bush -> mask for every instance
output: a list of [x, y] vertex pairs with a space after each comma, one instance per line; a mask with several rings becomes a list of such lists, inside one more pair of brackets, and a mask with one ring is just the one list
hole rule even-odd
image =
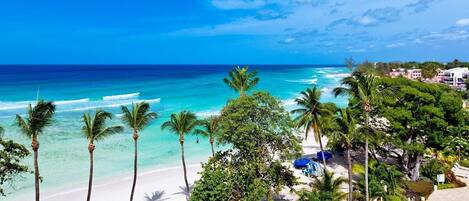
[[440, 174], [444, 174], [445, 172], [445, 164], [442, 162], [436, 159], [431, 159], [431, 160], [427, 162], [422, 166], [421, 170], [421, 174], [426, 177], [430, 179], [434, 182], [436, 183], [437, 181], [437, 175]]
[[459, 163], [461, 166], [469, 168], [469, 159], [464, 159], [459, 162]]

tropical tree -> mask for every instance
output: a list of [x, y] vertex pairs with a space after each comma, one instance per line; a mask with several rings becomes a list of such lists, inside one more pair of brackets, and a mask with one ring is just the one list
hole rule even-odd
[[324, 165], [326, 168], [326, 164], [321, 136], [320, 119], [322, 116], [326, 116], [331, 115], [331, 111], [324, 107], [320, 101], [321, 93], [315, 85], [313, 88], [309, 88], [301, 92], [301, 97], [295, 99], [299, 108], [291, 111], [294, 114], [299, 114], [295, 119], [296, 127], [305, 129], [305, 140], [307, 140], [310, 130], [313, 130], [314, 134], [315, 140], [319, 142], [320, 147], [322, 155]]
[[216, 155], [215, 154], [214, 147], [214, 140], [216, 136], [218, 136], [221, 131], [221, 128], [219, 122], [220, 121], [219, 117], [215, 116], [213, 116], [201, 121], [201, 123], [203, 127], [203, 129], [196, 129], [194, 133], [199, 134], [209, 138], [209, 141], [211, 146], [212, 156]]
[[[368, 74], [359, 72], [353, 72], [351, 76], [345, 78], [340, 82], [345, 87], [338, 87], [333, 90], [335, 96], [343, 95], [347, 95], [352, 98], [352, 103], [356, 103], [357, 106], [361, 107], [364, 114], [365, 123], [365, 127], [369, 129], [370, 115], [373, 109], [373, 104], [377, 102], [379, 93], [377, 77], [372, 74]], [[368, 137], [369, 136], [365, 135], [365, 154], [364, 152], [365, 158], [365, 200], [368, 201], [369, 200], [368, 191]]]
[[181, 156], [183, 167], [186, 189], [190, 189], [189, 184], [187, 178], [187, 173], [184, 154], [184, 139], [185, 135], [191, 133], [195, 128], [198, 124], [198, 121], [195, 114], [189, 111], [184, 111], [174, 114], [172, 114], [169, 121], [164, 122], [161, 127], [163, 131], [167, 129], [178, 135], [179, 135], [179, 141], [181, 149]]
[[241, 68], [237, 66], [231, 71], [230, 72], [228, 78], [224, 78], [224, 83], [228, 85], [231, 88], [240, 94], [240, 96], [244, 96], [248, 90], [249, 90], [257, 85], [259, 81], [259, 79], [257, 76], [257, 72], [255, 71], [248, 71], [249, 67], [247, 66]]
[[3, 134], [4, 130], [0, 125], [0, 185], [0, 196], [7, 196], [4, 188], [4, 184], [13, 180], [16, 175], [23, 173], [28, 172], [28, 166], [21, 164], [21, 162], [25, 157], [29, 155], [28, 149], [22, 145], [11, 140], [7, 140], [3, 138]]
[[133, 181], [130, 198], [130, 201], [132, 201], [135, 189], [136, 182], [137, 176], [137, 148], [139, 135], [138, 132], [143, 130], [152, 120], [157, 118], [157, 113], [150, 111], [150, 105], [145, 102], [140, 102], [132, 105], [130, 109], [125, 106], [120, 106], [123, 113], [122, 119], [124, 123], [128, 126], [133, 130], [134, 150], [134, 170]]
[[27, 115], [26, 119], [17, 114], [16, 117], [16, 123], [20, 129], [22, 133], [32, 140], [31, 146], [33, 150], [34, 156], [34, 164], [35, 186], [35, 200], [39, 201], [40, 197], [39, 186], [40, 178], [38, 160], [38, 153], [39, 145], [38, 136], [43, 133], [46, 127], [52, 124], [53, 120], [52, 119], [55, 112], [55, 106], [52, 102], [48, 102], [41, 100], [36, 103], [34, 107], [30, 104], [27, 109]]
[[353, 187], [352, 174], [353, 176], [352, 167], [351, 153], [352, 147], [352, 143], [356, 137], [357, 127], [357, 120], [353, 117], [351, 109], [347, 108], [348, 109], [340, 109], [336, 120], [338, 127], [336, 131], [332, 133], [334, 140], [344, 142], [347, 150], [348, 177], [349, 185], [349, 201], [353, 200], [352, 192], [353, 194]]
[[435, 62], [426, 62], [428, 63], [424, 63], [422, 68], [421, 69], [422, 77], [426, 79], [428, 79], [432, 78], [437, 75], [438, 75], [438, 70], [440, 66]]
[[300, 191], [299, 196], [300, 194], [300, 201], [310, 201], [314, 200], [314, 201], [318, 200], [323, 201], [338, 201], [342, 200], [346, 197], [346, 193], [345, 193], [340, 190], [340, 186], [347, 181], [346, 179], [341, 177], [337, 178], [334, 178], [334, 173], [326, 170], [324, 176], [320, 178], [316, 178], [312, 185], [312, 191], [304, 190]]
[[88, 188], [87, 201], [89, 201], [91, 196], [92, 187], [93, 171], [93, 154], [95, 147], [94, 141], [102, 140], [107, 137], [116, 133], [123, 132], [123, 126], [116, 126], [106, 127], [106, 120], [112, 118], [112, 114], [108, 112], [101, 110], [97, 110], [93, 116], [89, 112], [82, 115], [84, 125], [82, 128], [82, 132], [83, 132], [88, 141], [88, 149], [90, 156], [90, 168]]

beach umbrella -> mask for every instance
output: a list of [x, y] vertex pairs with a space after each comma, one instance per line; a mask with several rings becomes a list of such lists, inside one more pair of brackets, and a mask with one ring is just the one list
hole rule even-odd
[[302, 168], [307, 167], [307, 164], [311, 162], [311, 160], [306, 158], [301, 158], [294, 161], [294, 167], [297, 168]]

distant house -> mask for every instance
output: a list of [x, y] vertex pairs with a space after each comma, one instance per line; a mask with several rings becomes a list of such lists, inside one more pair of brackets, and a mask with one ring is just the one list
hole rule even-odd
[[465, 89], [465, 81], [468, 79], [469, 75], [469, 69], [466, 67], [457, 67], [459, 68], [455, 68], [449, 69], [444, 71], [443, 75], [443, 79], [442, 82], [452, 87], [460, 89]]
[[[432, 78], [423, 80], [427, 82], [444, 83], [452, 87], [459, 89], [465, 89], [465, 83], [468, 78], [469, 80], [469, 69], [466, 67], [457, 67], [459, 68], [454, 68], [446, 70], [438, 69], [438, 74]], [[389, 75], [392, 77], [403, 77], [414, 80], [422, 80], [422, 74], [421, 69], [409, 69], [400, 68], [396, 69], [392, 69]]]

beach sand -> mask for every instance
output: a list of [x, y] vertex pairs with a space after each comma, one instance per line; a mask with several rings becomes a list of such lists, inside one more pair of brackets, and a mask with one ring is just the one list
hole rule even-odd
[[[184, 180], [182, 167], [172, 167], [168, 168], [164, 168], [143, 172], [138, 175], [137, 183], [134, 198], [135, 201], [143, 201], [145, 194], [151, 194], [156, 191], [164, 191], [163, 200], [173, 201], [185, 201], [186, 197], [182, 188], [184, 188]], [[100, 201], [113, 200], [111, 201], [129, 200], [130, 192], [133, 177], [129, 174], [120, 178], [116, 177], [110, 180], [100, 181], [94, 181], [91, 200]], [[50, 192], [44, 192], [41, 196], [41, 200], [46, 201], [79, 201], [86, 200], [87, 186], [78, 186], [73, 188], [66, 188], [57, 190]], [[328, 165], [328, 169], [334, 171], [337, 176], [346, 176], [347, 171], [343, 165], [344, 160], [341, 156], [336, 156]], [[302, 175], [300, 170], [295, 169], [290, 161], [286, 161], [285, 165], [289, 166], [302, 184], [294, 187], [295, 191], [304, 188], [311, 189], [307, 184], [311, 183], [314, 179]], [[303, 141], [302, 144], [305, 157], [312, 157], [316, 152], [320, 150], [318, 143], [311, 139], [307, 141]], [[187, 171], [189, 183], [192, 184], [201, 176], [197, 173], [202, 171], [201, 163], [197, 164], [188, 165]], [[289, 189], [285, 189], [280, 193], [284, 200], [295, 200], [298, 198], [295, 194], [291, 193]], [[347, 192], [346, 184], [341, 188]], [[324, 144], [327, 144], [327, 139], [324, 139]], [[14, 201], [22, 201], [20, 198]]]
[[[138, 175], [136, 188], [134, 196], [134, 201], [143, 201], [145, 194], [151, 194], [156, 191], [164, 191], [164, 200], [182, 201], [187, 199], [181, 188], [185, 186], [184, 182], [182, 166], [181, 167], [177, 167], [158, 169], [152, 171], [144, 172]], [[91, 200], [100, 201], [120, 201], [129, 200], [132, 181], [132, 176], [130, 175], [124, 177], [102, 182], [96, 182], [93, 186]], [[57, 192], [43, 193], [41, 200], [46, 201], [81, 201], [86, 200], [87, 190], [87, 186], [77, 187], [77, 188], [61, 190]], [[187, 170], [189, 183], [192, 184], [197, 179], [201, 177], [196, 174], [202, 170], [201, 164], [188, 165]]]

